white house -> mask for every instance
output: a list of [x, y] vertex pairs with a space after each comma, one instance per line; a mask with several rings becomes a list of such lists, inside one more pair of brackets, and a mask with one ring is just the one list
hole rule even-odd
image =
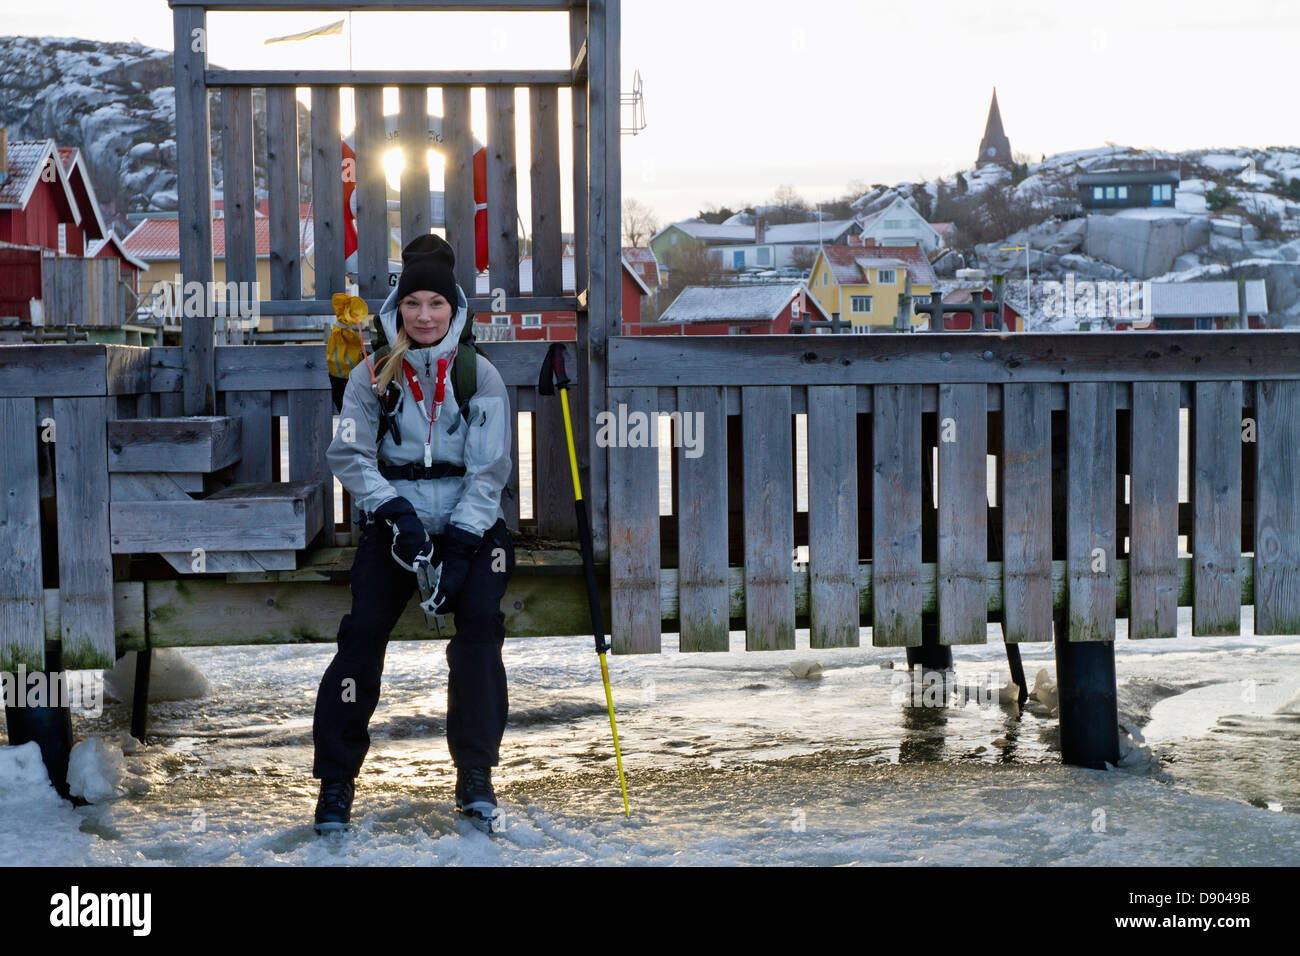
[[863, 237], [874, 238], [876, 246], [920, 246], [928, 255], [943, 243], [940, 233], [909, 204], [901, 198], [895, 198], [891, 204], [883, 209], [867, 215], [860, 220]]

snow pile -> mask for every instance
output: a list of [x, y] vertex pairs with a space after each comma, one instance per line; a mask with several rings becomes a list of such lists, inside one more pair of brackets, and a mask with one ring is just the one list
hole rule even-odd
[[1059, 699], [1059, 692], [1055, 682], [1050, 677], [1046, 669], [1040, 669], [1036, 675], [1033, 689], [1030, 696], [1045, 706], [1050, 713], [1054, 713], [1058, 707]]
[[798, 660], [790, 663], [787, 667], [786, 676], [802, 680], [816, 680], [821, 679], [823, 672], [822, 664], [813, 660]]
[[[211, 694], [211, 685], [204, 676], [180, 651], [170, 648], [160, 648], [153, 651], [149, 683], [149, 702], [176, 701], [205, 698]], [[128, 702], [133, 699], [137, 653], [129, 652], [118, 660], [114, 669], [105, 672], [105, 688], [108, 694], [118, 701]]]
[[17, 808], [48, 807], [59, 807], [63, 802], [50, 782], [37, 742], [32, 741], [19, 746], [0, 747], [0, 818], [11, 810], [16, 812]]
[[68, 775], [69, 790], [72, 795], [83, 797], [92, 804], [115, 798], [126, 769], [122, 748], [96, 737], [92, 737], [75, 744], [70, 755]]

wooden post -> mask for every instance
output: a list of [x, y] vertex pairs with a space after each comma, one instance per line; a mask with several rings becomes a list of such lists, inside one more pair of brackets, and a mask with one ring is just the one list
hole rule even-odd
[[0, 497], [0, 526], [4, 529], [7, 545], [0, 553], [0, 638], [0, 672], [14, 673], [21, 667], [33, 672], [44, 668], [45, 625], [43, 592], [36, 403], [34, 398], [0, 398], [0, 487], [6, 490]]
[[213, 329], [210, 294], [213, 271], [211, 227], [212, 221], [209, 118], [204, 72], [207, 67], [206, 9], [189, 5], [173, 7], [174, 45], [174, 73], [178, 182], [179, 254], [182, 282], [201, 282], [206, 305], [203, 316], [182, 315], [182, 345], [184, 354], [183, 403], [185, 415], [214, 415], [216, 411]]
[[301, 300], [301, 268], [299, 202], [299, 164], [297, 114], [298, 107], [294, 86], [273, 86], [266, 89], [268, 186], [270, 223], [270, 270], [271, 298], [275, 300]]
[[384, 146], [383, 88], [378, 86], [360, 86], [355, 88], [356, 129], [354, 142], [358, 174], [356, 190], [357, 206], [357, 264], [359, 295], [365, 299], [373, 313], [377, 314], [389, 292], [388, 265], [390, 246], [387, 204], [387, 188], [382, 161]]
[[345, 291], [344, 222], [339, 88], [335, 86], [312, 86], [311, 91], [312, 207], [314, 222], [314, 299], [329, 301], [334, 293]]
[[[226, 317], [230, 317], [233, 304], [260, 302], [264, 297], [263, 291], [256, 286], [258, 279], [256, 267], [254, 187], [254, 146], [252, 90], [247, 87], [226, 87], [221, 92], [223, 184], [223, 222], [225, 245]], [[235, 303], [230, 302], [232, 290], [238, 298]]]
[[404, 85], [399, 87], [399, 116], [400, 146], [403, 160], [400, 178], [401, 242], [403, 248], [416, 237], [430, 233], [431, 221], [430, 175], [427, 161], [428, 143], [428, 87]]
[[474, 147], [470, 124], [470, 89], [464, 86], [450, 86], [442, 89], [443, 107], [442, 130], [443, 137], [445, 234], [454, 251], [456, 280], [470, 299], [476, 296], [476, 248], [474, 227], [476, 210], [473, 187]]

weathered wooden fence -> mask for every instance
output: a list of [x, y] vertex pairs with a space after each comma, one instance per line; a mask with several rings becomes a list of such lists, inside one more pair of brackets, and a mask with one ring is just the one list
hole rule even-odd
[[[810, 626], [812, 647], [857, 646], [860, 625], [870, 625], [874, 645], [919, 646], [924, 616], [936, 614], [941, 644], [983, 643], [989, 621], [1001, 621], [1008, 642], [1051, 640], [1053, 612], [1064, 612], [1070, 641], [1114, 640], [1117, 616], [1128, 616], [1130, 637], [1174, 637], [1178, 605], [1191, 605], [1194, 635], [1238, 633], [1242, 603], [1253, 603], [1258, 634], [1300, 634], [1300, 332], [1058, 334], [939, 334], [864, 337], [653, 337], [612, 339], [608, 380], [610, 409], [619, 416], [654, 415], [693, 416], [700, 454], [674, 447], [673, 515], [661, 518], [656, 448], [630, 442], [610, 448], [611, 594], [615, 650], [656, 653], [663, 628], [680, 628], [682, 650], [726, 650], [728, 627], [744, 628], [748, 649], [793, 648], [796, 623]], [[806, 415], [808, 511], [795, 508], [794, 416]], [[1180, 502], [1180, 409], [1187, 413], [1189, 502]], [[989, 455], [996, 456], [996, 493], [988, 495]], [[792, 560], [800, 545], [808, 547], [807, 565]], [[1179, 558], [1179, 536], [1185, 536], [1191, 554]]]

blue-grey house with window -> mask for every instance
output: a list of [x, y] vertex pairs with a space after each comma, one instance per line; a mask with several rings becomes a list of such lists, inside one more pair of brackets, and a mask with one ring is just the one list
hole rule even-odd
[[1116, 171], [1078, 174], [1077, 181], [1080, 203], [1086, 210], [1097, 210], [1140, 207], [1173, 207], [1175, 194], [1179, 183], [1179, 173], [1174, 170], [1143, 171]]

